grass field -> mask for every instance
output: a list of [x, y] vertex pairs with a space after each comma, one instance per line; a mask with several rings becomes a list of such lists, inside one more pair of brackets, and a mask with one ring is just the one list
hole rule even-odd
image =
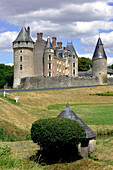
[[[105, 87], [97, 87], [83, 88], [73, 89], [57, 90], [45, 91], [13, 93], [14, 95], [19, 96], [18, 105], [7, 98], [0, 97], [0, 128], [4, 128], [9, 134], [14, 134], [15, 138], [25, 139], [26, 134], [30, 135], [30, 129], [33, 122], [38, 119], [50, 118], [58, 116], [61, 112], [61, 111], [65, 109], [67, 101], [68, 101], [70, 108], [94, 131], [99, 134], [105, 134], [109, 133], [113, 134], [113, 95], [107, 96], [99, 96], [94, 94], [99, 93], [105, 93], [108, 91], [112, 93], [113, 91], [113, 86], [109, 86]], [[4, 146], [7, 145], [11, 147], [11, 151], [13, 152], [12, 156], [19, 157], [20, 161], [16, 167], [26, 169], [28, 164], [31, 170], [36, 168], [40, 169], [44, 169], [44, 168], [48, 169], [52, 168], [61, 169], [61, 168], [74, 169], [75, 167], [79, 167], [79, 169], [83, 169], [87, 168], [92, 169], [104, 169], [102, 168], [109, 169], [113, 169], [112, 153], [113, 151], [111, 147], [113, 143], [113, 139], [111, 136], [109, 139], [97, 140], [97, 150], [93, 154], [91, 158], [85, 158], [76, 162], [68, 164], [53, 165], [44, 167], [37, 165], [31, 161], [28, 160], [28, 157], [32, 155], [35, 151], [36, 153], [37, 146], [30, 141], [12, 142], [1, 142], [0, 145]]]

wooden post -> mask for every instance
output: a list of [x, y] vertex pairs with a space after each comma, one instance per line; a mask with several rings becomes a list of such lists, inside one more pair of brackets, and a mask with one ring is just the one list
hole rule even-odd
[[4, 90], [4, 98], [6, 93]]

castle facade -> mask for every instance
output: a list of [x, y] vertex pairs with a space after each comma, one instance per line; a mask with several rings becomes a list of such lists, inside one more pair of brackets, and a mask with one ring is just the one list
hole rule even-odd
[[52, 43], [50, 37], [48, 37], [46, 42], [43, 38], [43, 33], [37, 33], [37, 39], [35, 43], [30, 36], [30, 27], [27, 28], [23, 27], [22, 28], [17, 37], [13, 43], [14, 57], [14, 79], [13, 88], [17, 88], [20, 84], [22, 78], [29, 77], [35, 77], [40, 76], [53, 77], [62, 75], [66, 75], [74, 77], [78, 77], [78, 57], [76, 52], [72, 43], [67, 43], [66, 47], [62, 47], [62, 42], [57, 42], [57, 38], [56, 37], [52, 37]]

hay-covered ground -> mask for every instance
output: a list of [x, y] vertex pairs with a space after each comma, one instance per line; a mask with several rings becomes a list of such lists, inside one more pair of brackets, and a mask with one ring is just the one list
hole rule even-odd
[[[8, 133], [12, 133], [16, 136], [23, 136], [27, 133], [30, 133], [30, 129], [33, 122], [38, 119], [42, 119], [55, 117], [59, 115], [61, 111], [65, 109], [67, 101], [68, 101], [70, 108], [93, 130], [97, 133], [100, 134], [106, 133], [105, 134], [113, 132], [113, 96], [99, 96], [95, 95], [96, 93], [113, 92], [113, 86], [109, 86], [105, 87], [97, 87], [83, 88], [73, 89], [57, 90], [45, 91], [13, 93], [14, 95], [19, 96], [18, 104], [15, 104], [11, 99], [10, 101], [1, 97], [0, 98], [0, 128], [4, 128]], [[97, 140], [97, 150], [93, 154], [91, 158], [85, 158], [81, 160], [74, 162], [75, 163], [47, 166], [46, 168], [66, 169], [73, 169], [78, 167], [78, 169], [113, 169], [113, 159], [112, 155], [113, 151], [112, 146], [113, 142], [113, 138], [111, 137], [107, 139]], [[1, 142], [0, 145], [8, 145], [11, 149], [15, 158], [16, 156], [23, 161], [18, 165], [19, 169], [28, 169], [27, 164], [29, 164], [30, 169], [41, 169], [46, 167], [39, 166], [32, 162], [27, 159], [38, 149], [37, 146], [30, 141], [21, 141], [19, 142]]]

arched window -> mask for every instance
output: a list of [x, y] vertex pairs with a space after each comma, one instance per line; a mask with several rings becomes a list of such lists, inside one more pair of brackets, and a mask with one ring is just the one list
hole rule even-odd
[[22, 70], [22, 64], [20, 64], [20, 70]]
[[20, 56], [20, 62], [22, 62], [22, 56]]
[[49, 61], [51, 61], [51, 55], [49, 55]]
[[49, 77], [51, 77], [51, 72], [49, 70]]

